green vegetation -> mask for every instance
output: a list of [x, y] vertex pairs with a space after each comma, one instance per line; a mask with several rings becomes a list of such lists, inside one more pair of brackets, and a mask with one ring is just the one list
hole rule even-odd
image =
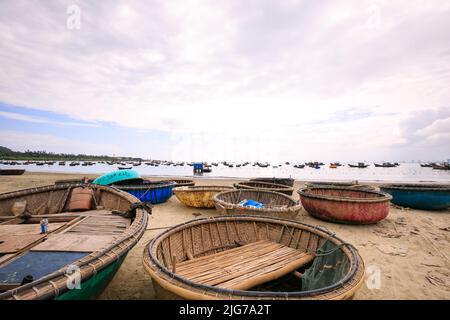
[[82, 160], [91, 161], [140, 161], [143, 160], [139, 158], [125, 157], [112, 157], [104, 155], [99, 155], [71, 154], [61, 154], [43, 151], [33, 151], [27, 150], [24, 152], [14, 151], [6, 147], [0, 146], [0, 160], [29, 160], [54, 161], [61, 160], [59, 161], [67, 160], [78, 161]]

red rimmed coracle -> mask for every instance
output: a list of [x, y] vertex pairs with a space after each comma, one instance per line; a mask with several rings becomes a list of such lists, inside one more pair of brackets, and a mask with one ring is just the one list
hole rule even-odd
[[368, 190], [356, 190], [352, 188], [340, 187], [309, 187], [298, 191], [303, 206], [308, 213], [317, 218], [324, 220], [341, 223], [354, 224], [373, 224], [386, 218], [389, 212], [390, 201], [393, 197], [388, 194], [383, 192]]

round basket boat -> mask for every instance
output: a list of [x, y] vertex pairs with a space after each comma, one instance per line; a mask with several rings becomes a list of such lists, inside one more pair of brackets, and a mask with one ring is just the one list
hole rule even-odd
[[284, 185], [286, 186], [293, 187], [294, 185], [295, 180], [291, 178], [253, 178], [249, 180], [251, 181], [255, 181], [271, 183]]
[[175, 186], [175, 182], [171, 181], [154, 181], [142, 180], [140, 181], [134, 181], [129, 184], [122, 182], [122, 184], [112, 185], [114, 187], [127, 192], [131, 194], [137, 198], [142, 202], [147, 202], [153, 204], [157, 204], [166, 202], [173, 194], [173, 187]]
[[[264, 190], [232, 190], [219, 193], [213, 197], [216, 209], [222, 214], [252, 214], [292, 219], [297, 216], [301, 209], [301, 204], [289, 196], [275, 192]], [[263, 204], [265, 206], [261, 208], [240, 205], [241, 202], [250, 199]]]
[[187, 206], [191, 207], [200, 208], [214, 208], [213, 196], [218, 193], [229, 190], [233, 190], [233, 187], [227, 186], [188, 186], [186, 187], [178, 187], [173, 189], [173, 192], [180, 202]]
[[292, 195], [293, 191], [293, 188], [284, 185], [265, 182], [253, 181], [245, 181], [247, 182], [243, 182], [235, 183], [234, 186], [237, 189], [242, 189], [253, 190], [257, 189], [270, 191], [282, 193], [288, 195]]
[[[152, 278], [157, 297], [161, 299], [279, 299], [351, 299], [364, 280], [364, 263], [356, 249], [327, 230], [291, 220], [261, 216], [231, 215], [193, 220], [173, 227], [154, 238], [145, 248], [143, 260], [144, 266]], [[309, 262], [296, 263], [287, 261], [286, 256], [309, 257]], [[204, 273], [208, 273], [211, 277], [205, 277]]]
[[354, 189], [375, 190], [377, 190], [373, 187], [368, 185], [360, 184], [356, 182], [351, 181], [347, 181], [343, 182], [343, 181], [338, 182], [332, 181], [310, 181], [312, 182], [307, 182], [304, 184], [308, 187], [324, 187], [322, 186], [331, 187], [350, 187]]
[[329, 221], [342, 223], [355, 224], [370, 224], [375, 223], [385, 218], [389, 212], [390, 201], [392, 198], [389, 194], [377, 191], [361, 190], [345, 187], [312, 187], [302, 189], [298, 191], [303, 206], [308, 213], [317, 218]]
[[165, 181], [170, 181], [175, 182], [175, 186], [174, 187], [190, 186], [194, 186], [195, 184], [196, 183], [192, 180], [184, 179], [170, 179]]
[[[60, 300], [95, 299], [114, 277], [128, 253], [144, 234], [148, 219], [147, 212], [151, 212], [150, 208], [142, 204], [132, 195], [106, 186], [69, 183], [65, 185], [53, 185], [0, 194], [0, 223], [2, 228], [0, 238], [2, 253], [0, 260], [0, 300], [7, 299], [33, 300], [54, 299]], [[79, 286], [74, 290], [70, 290], [68, 283], [76, 280], [70, 276], [78, 268]], [[45, 218], [48, 222], [46, 234], [41, 234], [40, 221]], [[80, 210], [80, 205], [85, 206], [84, 210]]]
[[429, 210], [444, 210], [450, 207], [450, 185], [443, 185], [431, 184], [427, 185], [423, 184], [389, 184], [385, 185], [381, 185], [379, 190], [388, 193], [392, 196], [392, 203], [400, 206], [418, 209]]

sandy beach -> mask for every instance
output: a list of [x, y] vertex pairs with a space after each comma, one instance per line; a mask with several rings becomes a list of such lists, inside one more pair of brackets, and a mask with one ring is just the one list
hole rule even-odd
[[[380, 270], [381, 280], [380, 287], [369, 289], [365, 283], [356, 294], [354, 299], [450, 299], [450, 210], [434, 212], [395, 207], [391, 205], [390, 212], [386, 219], [374, 225], [365, 226], [345, 225], [323, 222], [312, 217], [303, 209], [296, 219], [308, 224], [324, 226], [341, 238], [355, 246], [363, 258], [367, 268], [371, 270]], [[142, 265], [143, 248], [149, 240], [167, 227], [192, 219], [217, 215], [217, 211], [191, 208], [184, 206], [173, 196], [166, 203], [155, 205], [145, 233], [141, 240], [130, 252], [117, 274], [98, 299], [156, 299], [150, 279]], [[27, 172], [21, 176], [0, 176], [0, 193], [38, 186], [53, 184], [55, 180], [77, 178], [82, 175], [69, 174], [35, 173]], [[230, 185], [240, 180], [232, 179], [194, 179], [197, 185]], [[296, 181], [295, 186], [296, 190], [303, 186], [302, 181]], [[298, 194], [294, 192], [294, 198], [298, 199]]]

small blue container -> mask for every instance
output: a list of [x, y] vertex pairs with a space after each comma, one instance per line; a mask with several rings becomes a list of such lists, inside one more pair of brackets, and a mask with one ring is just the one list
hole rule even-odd
[[247, 200], [242, 203], [241, 202], [242, 206], [248, 207], [261, 208], [265, 207], [264, 206], [264, 204], [253, 200], [252, 199], [248, 199], [250, 200]]

